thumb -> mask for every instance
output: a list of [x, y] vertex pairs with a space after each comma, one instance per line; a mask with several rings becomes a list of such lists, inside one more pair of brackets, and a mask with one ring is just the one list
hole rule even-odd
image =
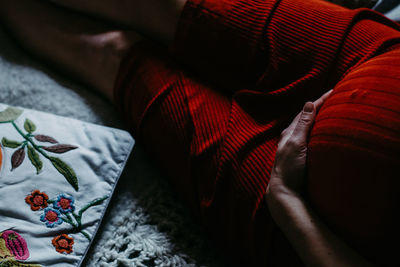
[[299, 144], [305, 144], [310, 131], [314, 121], [316, 113], [315, 105], [311, 102], [307, 102], [304, 106], [302, 112], [295, 128], [293, 131], [291, 138], [294, 138], [298, 143]]

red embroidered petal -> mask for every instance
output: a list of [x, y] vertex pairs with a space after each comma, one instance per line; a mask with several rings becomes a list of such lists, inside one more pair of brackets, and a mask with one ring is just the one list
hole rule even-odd
[[70, 254], [73, 250], [74, 239], [65, 234], [61, 234], [53, 238], [52, 241], [53, 246], [55, 247], [57, 252], [61, 253], [65, 253]]
[[49, 197], [48, 196], [47, 194], [38, 190], [35, 190], [30, 194], [25, 197], [25, 202], [30, 205], [32, 210], [35, 211], [36, 211], [42, 208], [46, 208], [48, 205], [47, 201]]

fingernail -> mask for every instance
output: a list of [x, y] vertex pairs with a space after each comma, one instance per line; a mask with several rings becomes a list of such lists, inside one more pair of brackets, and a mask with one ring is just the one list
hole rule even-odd
[[314, 104], [312, 102], [308, 102], [304, 105], [303, 112], [308, 113], [312, 113], [314, 109]]

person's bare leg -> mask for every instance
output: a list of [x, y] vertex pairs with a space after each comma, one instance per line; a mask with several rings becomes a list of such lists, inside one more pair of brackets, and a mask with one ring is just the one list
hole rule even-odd
[[136, 30], [156, 40], [167, 44], [172, 41], [180, 14], [187, 0], [83, 0], [48, 0], [63, 6], [99, 17], [124, 26], [130, 29]]
[[69, 11], [64, 10], [46, 2], [34, 0], [20, 0], [16, 1], [0, 0], [0, 20], [15, 37], [27, 50], [60, 70], [94, 88], [111, 100], [114, 82], [122, 56], [133, 43], [141, 39], [139, 35], [133, 32], [122, 31], [116, 30], [98, 21], [94, 21]]

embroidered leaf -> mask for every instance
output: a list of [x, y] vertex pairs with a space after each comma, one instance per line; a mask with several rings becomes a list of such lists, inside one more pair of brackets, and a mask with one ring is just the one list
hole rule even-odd
[[109, 197], [107, 196], [103, 196], [105, 197], [98, 198], [93, 200], [82, 208], [80, 210], [78, 213], [79, 215], [80, 218], [84, 212], [89, 208], [93, 206], [99, 205], [105, 200]]
[[28, 157], [33, 165], [36, 169], [38, 175], [43, 166], [43, 162], [41, 160], [39, 155], [36, 151], [32, 146], [28, 145]]
[[15, 141], [11, 140], [6, 139], [8, 138], [3, 137], [2, 140], [2, 145], [5, 147], [12, 148], [16, 148], [22, 145], [22, 143], [20, 142]]
[[74, 149], [79, 148], [77, 147], [72, 145], [64, 144], [60, 144], [56, 145], [47, 147], [44, 147], [42, 148], [50, 152], [57, 153], [64, 153]]
[[21, 149], [16, 150], [13, 154], [11, 158], [12, 167], [12, 171], [13, 170], [19, 167], [23, 162], [25, 158], [25, 151], [24, 147], [19, 148]]
[[17, 108], [11, 107], [7, 107], [4, 111], [0, 112], [0, 122], [5, 122], [12, 121], [16, 119], [22, 114], [23, 110]]
[[36, 129], [36, 125], [31, 121], [32, 120], [26, 119], [24, 125], [25, 130], [29, 133], [33, 133]]
[[60, 159], [55, 157], [49, 157], [53, 165], [66, 179], [74, 188], [77, 192], [79, 189], [78, 180], [76, 175], [73, 169], [67, 164]]
[[6, 243], [4, 239], [3, 240], [2, 235], [0, 232], [0, 259], [9, 258], [13, 257], [13, 256], [9, 250], [8, 249], [6, 245]]
[[34, 138], [38, 141], [42, 142], [46, 142], [55, 144], [59, 142], [53, 138], [49, 136], [43, 135], [35, 135]]
[[6, 259], [1, 261], [0, 263], [0, 267], [43, 267], [42, 265], [29, 263], [25, 263], [18, 261], [15, 260], [11, 258], [6, 258]]

